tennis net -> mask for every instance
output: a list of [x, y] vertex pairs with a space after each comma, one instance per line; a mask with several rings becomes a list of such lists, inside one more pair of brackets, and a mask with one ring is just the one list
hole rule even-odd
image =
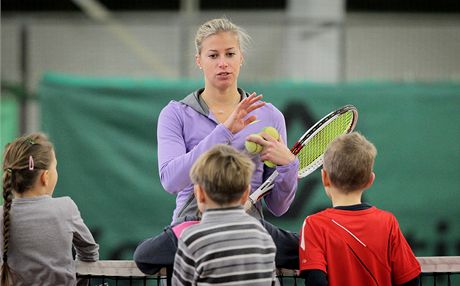
[[[121, 285], [168, 285], [171, 272], [164, 268], [154, 275], [147, 275], [141, 272], [133, 261], [127, 260], [102, 260], [95, 262], [77, 262], [77, 276], [79, 280], [79, 285], [102, 286]], [[449, 286], [460, 285], [460, 256], [444, 256], [440, 257], [417, 257], [422, 269], [421, 281], [420, 286]], [[303, 279], [298, 276], [298, 270], [284, 269], [278, 269], [277, 274], [279, 281], [282, 286], [287, 285], [304, 285]]]

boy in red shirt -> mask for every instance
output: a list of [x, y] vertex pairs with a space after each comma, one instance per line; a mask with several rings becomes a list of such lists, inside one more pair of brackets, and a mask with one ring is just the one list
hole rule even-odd
[[396, 218], [390, 213], [361, 202], [362, 193], [372, 185], [375, 177], [373, 166], [375, 158], [377, 152], [375, 146], [358, 133], [354, 132], [339, 137], [330, 144], [325, 153], [322, 174], [322, 179], [326, 194], [331, 199], [333, 207], [307, 217], [304, 222], [301, 231], [299, 254], [301, 276], [305, 278], [305, 285], [311, 286], [318, 285], [345, 285], [362, 286], [377, 285], [381, 286], [402, 285], [419, 285], [419, 280], [421, 269], [418, 262], [400, 229]]

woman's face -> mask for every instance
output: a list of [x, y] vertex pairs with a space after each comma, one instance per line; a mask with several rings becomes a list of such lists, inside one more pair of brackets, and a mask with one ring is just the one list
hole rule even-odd
[[205, 79], [205, 86], [211, 86], [218, 89], [224, 89], [235, 86], [236, 87], [241, 64], [242, 64], [243, 58], [239, 45], [238, 37], [235, 33], [229, 32], [223, 32], [207, 37], [202, 43], [201, 53], [196, 56], [196, 63], [203, 71]]

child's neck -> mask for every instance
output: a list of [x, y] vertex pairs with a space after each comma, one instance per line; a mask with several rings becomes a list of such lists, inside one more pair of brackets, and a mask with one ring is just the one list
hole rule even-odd
[[33, 188], [29, 190], [28, 190], [23, 193], [16, 193], [14, 194], [16, 198], [29, 198], [41, 196], [48, 195], [52, 195], [44, 188]]
[[360, 204], [362, 203], [361, 201], [362, 195], [362, 191], [354, 191], [349, 193], [333, 192], [331, 195], [331, 199], [333, 207], [342, 206], [348, 206]]
[[206, 205], [206, 209], [210, 209], [227, 208], [236, 207], [241, 206], [241, 203], [237, 202], [228, 204], [223, 204], [225, 205], [218, 204], [214, 202], [207, 202]]

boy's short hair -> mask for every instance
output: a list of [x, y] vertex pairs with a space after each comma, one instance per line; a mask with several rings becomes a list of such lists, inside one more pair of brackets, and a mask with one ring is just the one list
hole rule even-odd
[[377, 151], [374, 145], [370, 142], [362, 135], [356, 132], [351, 133], [340, 136], [330, 143], [324, 155], [324, 160], [323, 167], [326, 171], [332, 184], [336, 187], [344, 191], [351, 191], [360, 189], [368, 182], [373, 171], [373, 167]]
[[218, 144], [200, 156], [191, 168], [190, 175], [192, 182], [201, 186], [210, 198], [210, 199], [219, 204], [228, 204], [239, 200], [249, 185], [254, 169], [254, 164], [249, 157], [230, 146], [222, 144]]

